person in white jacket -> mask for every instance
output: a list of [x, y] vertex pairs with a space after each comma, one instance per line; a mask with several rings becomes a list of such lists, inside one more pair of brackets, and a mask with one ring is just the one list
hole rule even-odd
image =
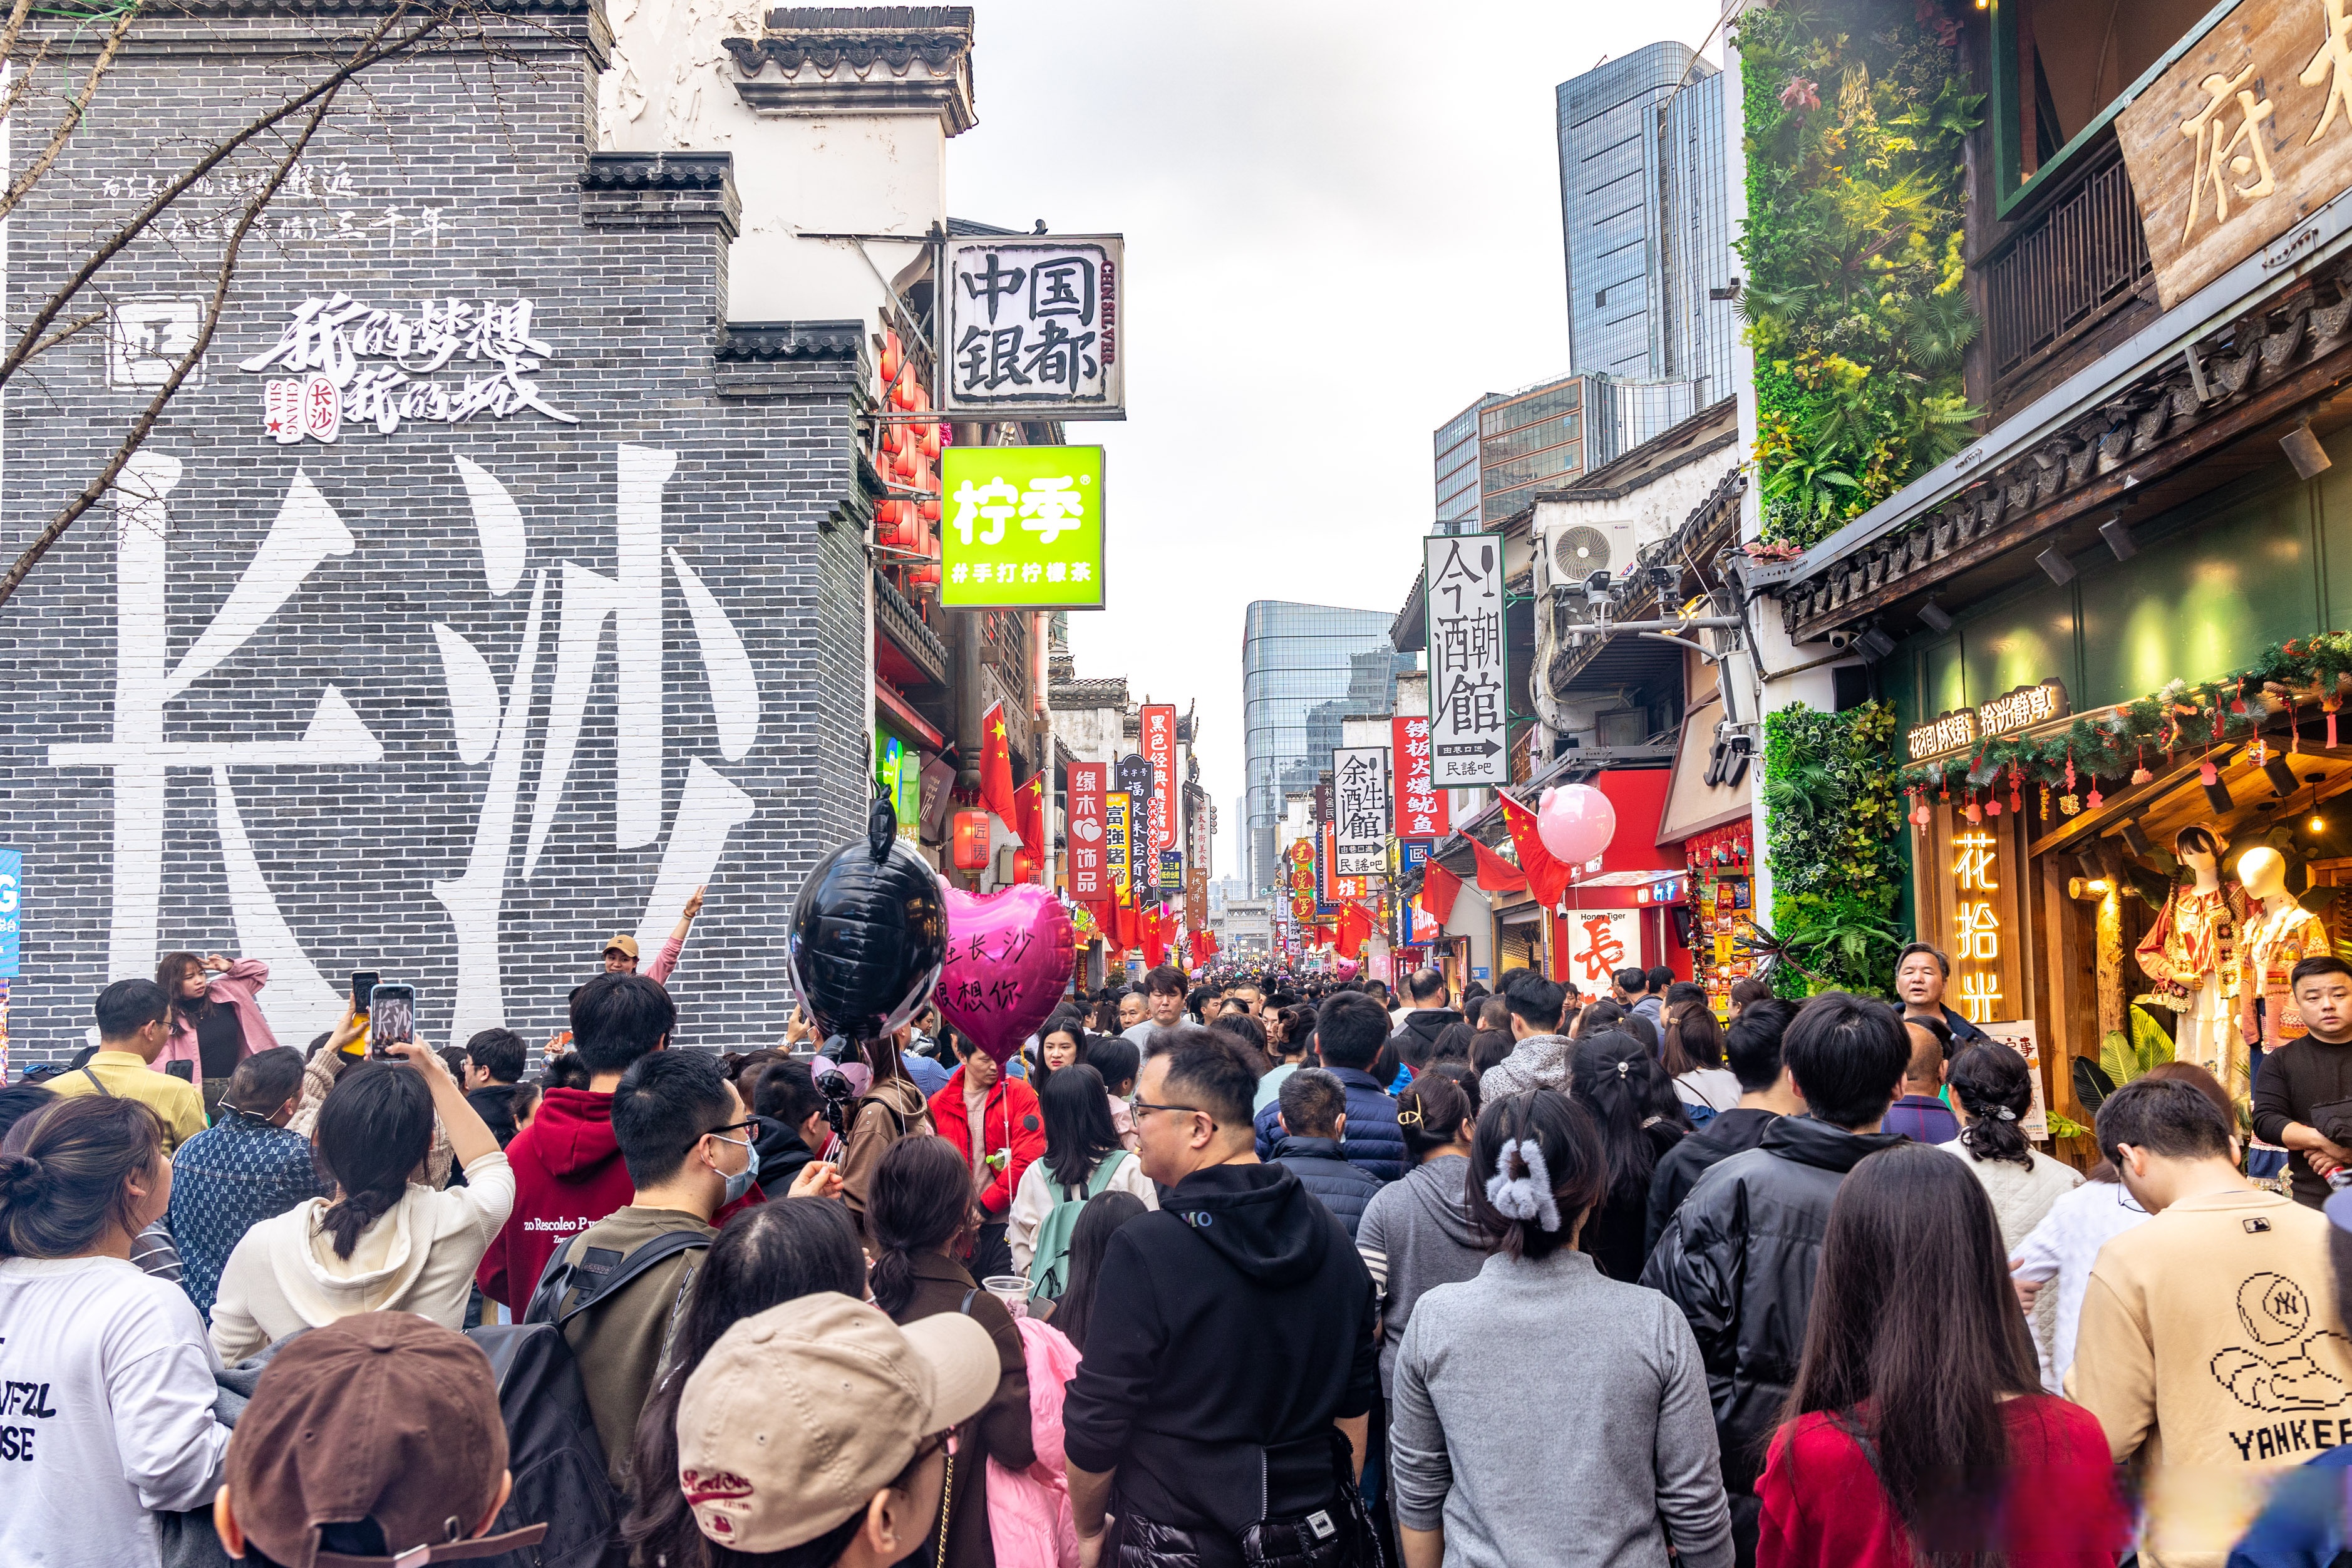
[[[319, 1110], [316, 1136], [320, 1163], [338, 1185], [334, 1199], [314, 1199], [254, 1227], [233, 1250], [221, 1279], [210, 1332], [223, 1360], [235, 1362], [299, 1329], [374, 1310], [411, 1310], [453, 1330], [461, 1327], [474, 1272], [513, 1207], [515, 1183], [506, 1157], [436, 1052], [420, 1041], [387, 1047], [401, 1060], [362, 1064], [341, 1076]], [[437, 1114], [467, 1184], [438, 1192], [423, 1181], [423, 1170]]]
[[129, 1260], [134, 1237], [167, 1212], [172, 1184], [162, 1121], [145, 1104], [129, 1098], [87, 1095], [40, 1108], [16, 1124], [0, 1153], [0, 1564], [37, 1563], [46, 1568], [159, 1568], [162, 1549], [154, 1514], [208, 1505], [219, 1485], [230, 1431], [214, 1416], [217, 1364], [193, 1302], [176, 1284], [143, 1273]]
[[[1104, 1190], [1131, 1193], [1150, 1207], [1157, 1207], [1157, 1187], [1142, 1172], [1139, 1160], [1127, 1151], [1112, 1121], [1101, 1076], [1091, 1065], [1080, 1063], [1055, 1071], [1039, 1099], [1047, 1149], [1025, 1170], [1008, 1214], [1007, 1237], [1016, 1272], [1034, 1280], [1039, 1229], [1061, 1203], [1086, 1199]], [[1049, 1268], [1058, 1258], [1042, 1259]]]

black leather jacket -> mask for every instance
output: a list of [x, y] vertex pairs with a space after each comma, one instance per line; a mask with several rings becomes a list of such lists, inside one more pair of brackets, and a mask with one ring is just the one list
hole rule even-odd
[[1674, 1299], [1690, 1321], [1706, 1367], [1720, 1441], [1726, 1488], [1751, 1493], [1800, 1362], [1828, 1212], [1843, 1175], [1867, 1154], [1906, 1142], [1900, 1135], [1852, 1133], [1808, 1117], [1784, 1116], [1775, 1121], [1759, 1147], [1724, 1160], [1706, 1173], [1669, 1221], [1639, 1281]]

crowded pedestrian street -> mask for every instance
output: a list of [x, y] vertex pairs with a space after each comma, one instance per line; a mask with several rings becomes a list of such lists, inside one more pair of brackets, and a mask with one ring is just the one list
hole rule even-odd
[[2352, 17], [2344, 0], [1535, 0], [770, 6], [630, 0], [23, 0], [0, 39], [0, 1568], [2347, 1568], [2352, 1563]]

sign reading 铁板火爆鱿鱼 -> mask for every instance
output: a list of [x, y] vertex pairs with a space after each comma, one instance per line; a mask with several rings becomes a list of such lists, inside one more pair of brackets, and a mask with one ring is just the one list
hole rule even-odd
[[2031, 686], [2023, 686], [1976, 706], [1955, 710], [1912, 726], [1906, 733], [1906, 762], [1914, 764], [1968, 752], [1981, 742], [2069, 716], [2068, 698], [2063, 683], [2053, 678]]
[[1098, 447], [950, 447], [942, 451], [941, 603], [950, 608], [1099, 608], [1103, 606], [1104, 450]]
[[942, 412], [977, 418], [1123, 419], [1125, 416], [1119, 318], [1123, 281], [1123, 241], [1119, 236], [1032, 236], [952, 237], [943, 244], [947, 291], [939, 353]]
[[2294, 226], [2352, 184], [2352, 13], [2342, 0], [2244, 0], [2184, 50], [2116, 120], [2118, 137], [2140, 211], [2160, 302], [2168, 310], [2258, 250], [2282, 241], [2292, 250]]

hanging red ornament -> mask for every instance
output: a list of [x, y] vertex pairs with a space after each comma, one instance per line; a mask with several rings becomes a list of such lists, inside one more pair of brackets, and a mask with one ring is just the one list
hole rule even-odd
[[2037, 785], [2039, 793], [2039, 818], [2046, 823], [2051, 817], [2051, 793], [2049, 785], [2044, 782]]
[[2137, 764], [2128, 783], [2134, 785], [2143, 785], [2152, 782], [2154, 776], [2145, 764], [2145, 745], [2143, 742], [2137, 749], [2136, 755]]
[[2097, 783], [2095, 778], [2085, 800], [2086, 806], [2095, 811], [2103, 805], [2103, 797], [2097, 786]]
[[2243, 695], [2243, 678], [2240, 677], [2235, 685], [2233, 698], [2230, 704], [2230, 711], [2233, 714], [2243, 716], [2248, 710]]
[[2223, 738], [2225, 719], [2223, 707], [2217, 700], [2212, 706], [2212, 739], [2217, 742]]
[[1982, 811], [1976, 799], [1976, 792], [1972, 789], [1969, 793], [1964, 814], [1966, 820], [1971, 824], [1980, 823], [1982, 819]]
[[2064, 784], [2069, 792], [2073, 791], [2076, 784], [2076, 774], [2071, 744], [2067, 747], [2064, 773]]
[[1997, 797], [1989, 794], [1984, 805], [1985, 816], [1998, 818], [2003, 808]]
[[2218, 784], [2218, 769], [2212, 762], [2207, 761], [2200, 764], [2199, 772], [2200, 785], [2210, 786]]
[[2247, 759], [2251, 764], [2256, 767], [2263, 767], [2269, 759], [2269, 753], [2265, 740], [2258, 733], [2251, 742], [2247, 753]]
[[2071, 816], [2078, 814], [2082, 808], [2082, 803], [2077, 795], [2070, 792], [2062, 796], [2059, 803], [2063, 816]]
[[2011, 763], [2010, 770], [2010, 780], [2011, 787], [2010, 808], [2012, 812], [2021, 812], [2023, 808], [2021, 794], [2022, 772], [2017, 764]]
[[2323, 700], [2322, 706], [2326, 718], [2326, 745], [2333, 750], [2337, 744], [2336, 715], [2342, 705], [2340, 698], [2331, 696]]

